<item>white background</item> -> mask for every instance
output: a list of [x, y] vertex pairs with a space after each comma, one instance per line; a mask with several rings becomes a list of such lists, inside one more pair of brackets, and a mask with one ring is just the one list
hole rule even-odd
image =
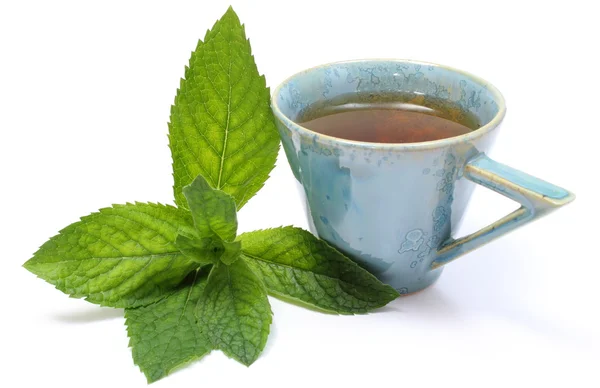
[[[271, 298], [275, 318], [265, 352], [249, 369], [216, 352], [154, 385], [158, 387], [297, 387], [539, 386], [599, 387], [600, 348], [600, 256], [598, 248], [598, 106], [600, 63], [596, 58], [600, 33], [594, 1], [534, 2], [421, 0], [342, 2], [277, 1], [272, 2], [231, 1], [246, 27], [259, 68], [272, 88], [295, 71], [330, 61], [374, 57], [410, 58], [445, 64], [472, 72], [494, 83], [507, 99], [508, 113], [492, 156], [498, 160], [572, 190], [579, 198], [564, 209], [451, 263], [435, 286], [414, 296], [398, 299], [382, 310], [363, 316], [340, 317], [312, 312]], [[0, 387], [145, 387], [145, 378], [132, 361], [121, 310], [105, 308], [69, 298], [20, 267], [56, 231], [103, 206], [137, 200], [172, 203], [171, 163], [166, 134], [170, 106], [192, 49], [229, 5], [226, 1], [154, 2], [145, 1], [3, 1], [0, 6], [0, 293], [2, 302], [0, 322]], [[266, 187], [239, 213], [240, 231], [291, 224], [307, 227], [283, 153]], [[459, 235], [472, 231], [512, 210], [517, 205], [478, 187]]]

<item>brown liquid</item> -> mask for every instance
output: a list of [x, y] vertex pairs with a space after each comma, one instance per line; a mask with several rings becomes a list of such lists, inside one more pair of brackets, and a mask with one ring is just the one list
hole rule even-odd
[[463, 135], [480, 127], [477, 118], [470, 112], [464, 110], [457, 104], [451, 101], [414, 94], [396, 93], [379, 94], [359, 93], [351, 93], [309, 106], [297, 121], [303, 126], [316, 132], [339, 138], [365, 142], [388, 143], [409, 143], [429, 141]]

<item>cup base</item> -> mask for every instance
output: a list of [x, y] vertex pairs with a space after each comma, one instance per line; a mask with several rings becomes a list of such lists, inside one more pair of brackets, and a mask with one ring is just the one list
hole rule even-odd
[[[401, 297], [413, 295], [431, 286], [436, 283], [440, 276], [444, 268], [439, 268], [434, 270], [430, 271], [424, 276], [420, 278], [416, 281], [411, 282], [409, 285], [404, 285], [400, 287], [394, 287], [399, 293]], [[381, 279], [385, 282], [387, 280]], [[393, 284], [390, 285], [394, 286]]]
[[[436, 284], [438, 279], [439, 279], [439, 276], [438, 276], [430, 283], [421, 288], [414, 291], [402, 294], [401, 292], [400, 297], [405, 297], [412, 296], [421, 292], [427, 289], [428, 289]], [[400, 292], [399, 290], [396, 291]]]

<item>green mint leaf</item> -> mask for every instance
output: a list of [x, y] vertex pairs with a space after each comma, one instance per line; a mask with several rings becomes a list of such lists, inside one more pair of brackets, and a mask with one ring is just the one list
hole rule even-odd
[[222, 190], [234, 197], [238, 209], [242, 207], [264, 184], [275, 163], [279, 147], [279, 139], [269, 105], [270, 93], [263, 76], [259, 75], [244, 28], [233, 10], [229, 8], [222, 18], [207, 33], [203, 42], [199, 43], [192, 55], [171, 110], [169, 129], [170, 148], [172, 152], [175, 202], [179, 207], [188, 208], [182, 190], [200, 174], [206, 178], [212, 187]]
[[191, 260], [201, 264], [213, 264], [217, 262], [224, 252], [223, 242], [220, 239], [212, 237], [201, 239], [193, 235], [188, 236], [180, 232], [176, 239], [175, 244], [181, 253]]
[[215, 263], [220, 259], [229, 265], [239, 257], [240, 243], [234, 242], [237, 232], [237, 215], [234, 199], [228, 194], [220, 190], [213, 189], [201, 174], [191, 184], [183, 188], [183, 193], [186, 199], [193, 218], [196, 231], [194, 235], [187, 235], [180, 233], [177, 237], [175, 244], [185, 256], [199, 263]]
[[241, 245], [240, 241], [228, 242], [212, 238], [202, 239], [194, 237], [189, 237], [181, 234], [178, 235], [175, 243], [179, 250], [186, 256], [192, 260], [201, 264], [216, 264], [219, 260], [228, 265], [232, 263], [239, 258], [241, 251]]
[[238, 240], [233, 242], [223, 242], [224, 251], [220, 259], [224, 264], [229, 265], [233, 264], [237, 260], [239, 259], [241, 251], [241, 244]]
[[157, 302], [148, 306], [125, 310], [126, 324], [134, 361], [146, 376], [149, 383], [153, 382], [166, 376], [173, 370], [196, 359], [201, 358], [212, 350], [212, 346], [203, 330], [196, 324], [195, 307], [203, 294], [206, 283], [206, 274], [202, 272], [194, 272], [188, 281], [177, 291]]
[[198, 237], [203, 238], [214, 238], [218, 240], [231, 241], [235, 239], [237, 232], [237, 217], [236, 208], [234, 200], [231, 196], [220, 190], [213, 189], [202, 175], [198, 175], [191, 184], [183, 188], [183, 193], [186, 199], [194, 221]]
[[214, 348], [222, 350], [226, 355], [237, 360], [246, 365], [252, 364], [258, 357], [266, 343], [272, 318], [272, 314], [264, 285], [242, 260], [238, 260], [229, 265], [219, 263], [214, 266], [209, 276], [203, 297], [199, 302], [197, 311], [198, 321], [202, 328], [206, 328], [208, 336]]
[[134, 307], [151, 303], [163, 297], [182, 281], [198, 264], [182, 255], [174, 243], [179, 230], [194, 233], [193, 223], [189, 212], [170, 206], [156, 204], [134, 203], [102, 209], [65, 228], [40, 247], [31, 259], [24, 264], [25, 268], [73, 297], [84, 297], [90, 302], [113, 307]]
[[237, 239], [242, 242], [242, 257], [255, 272], [259, 274], [271, 295], [292, 299], [327, 311], [344, 314], [363, 313], [385, 305], [397, 297], [398, 293], [391, 287], [382, 283], [378, 279], [323, 241], [304, 230], [292, 227], [285, 227], [244, 233]]

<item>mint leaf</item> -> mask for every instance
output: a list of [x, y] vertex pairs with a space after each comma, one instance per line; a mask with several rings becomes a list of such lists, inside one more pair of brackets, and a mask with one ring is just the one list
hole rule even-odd
[[237, 360], [246, 365], [252, 364], [258, 357], [266, 343], [272, 318], [272, 314], [265, 289], [263, 284], [242, 260], [238, 260], [229, 265], [220, 262], [214, 266], [209, 276], [203, 297], [199, 302], [197, 311], [199, 324], [207, 330], [207, 334], [214, 348], [222, 350], [225, 354]]
[[202, 265], [207, 264], [216, 264], [219, 260], [228, 265], [239, 258], [241, 251], [241, 244], [239, 241], [227, 242], [216, 239], [203, 239], [191, 238], [181, 234], [178, 235], [175, 243], [181, 253], [190, 259]]
[[193, 360], [201, 358], [212, 350], [212, 346], [204, 332], [197, 325], [195, 315], [195, 307], [203, 294], [206, 283], [206, 273], [200, 272], [194, 272], [189, 280], [177, 291], [165, 298], [148, 306], [125, 310], [126, 324], [134, 361], [146, 376], [149, 383], [164, 377], [174, 369]]
[[238, 240], [233, 242], [223, 242], [224, 251], [220, 259], [225, 265], [230, 265], [239, 259], [241, 251], [241, 244]]
[[221, 258], [226, 262], [230, 262], [239, 256], [239, 242], [233, 242], [237, 233], [237, 217], [235, 203], [231, 196], [220, 190], [214, 190], [200, 174], [191, 184], [182, 189], [185, 196], [194, 221], [196, 232], [192, 235], [186, 235], [182, 232], [177, 237], [175, 244], [185, 256], [199, 263], [215, 263]]
[[84, 297], [90, 302], [113, 307], [134, 307], [151, 303], [163, 297], [186, 277], [198, 265], [180, 253], [174, 243], [179, 229], [191, 233], [195, 230], [189, 212], [170, 206], [155, 204], [136, 203], [123, 205], [114, 205], [87, 216], [62, 230], [43, 245], [23, 266], [30, 271], [73, 297]]
[[362, 313], [383, 306], [397, 297], [398, 293], [391, 287], [382, 283], [372, 275], [323, 241], [304, 230], [292, 227], [284, 227], [244, 233], [237, 238], [242, 244], [242, 257], [247, 263], [262, 279], [269, 292], [275, 296], [290, 298], [327, 311], [345, 314]]
[[202, 175], [198, 175], [191, 184], [183, 188], [183, 193], [186, 199], [193, 218], [197, 233], [200, 238], [215, 238], [225, 241], [232, 241], [236, 238], [238, 224], [235, 203], [231, 196], [220, 190], [213, 189]]
[[186, 235], [180, 232], [175, 241], [175, 245], [181, 253], [191, 260], [203, 265], [206, 264], [213, 264], [217, 262], [222, 255], [224, 251], [223, 243], [220, 239], [212, 237], [200, 239], [194, 235]]
[[171, 110], [169, 129], [170, 148], [172, 152], [175, 202], [179, 207], [188, 208], [182, 190], [200, 174], [204, 176], [213, 188], [222, 190], [234, 197], [238, 209], [242, 207], [263, 185], [274, 165], [279, 147], [279, 140], [269, 103], [270, 93], [263, 76], [259, 75], [244, 28], [233, 10], [229, 8], [222, 18], [207, 32], [204, 42], [200, 42], [192, 55]]

